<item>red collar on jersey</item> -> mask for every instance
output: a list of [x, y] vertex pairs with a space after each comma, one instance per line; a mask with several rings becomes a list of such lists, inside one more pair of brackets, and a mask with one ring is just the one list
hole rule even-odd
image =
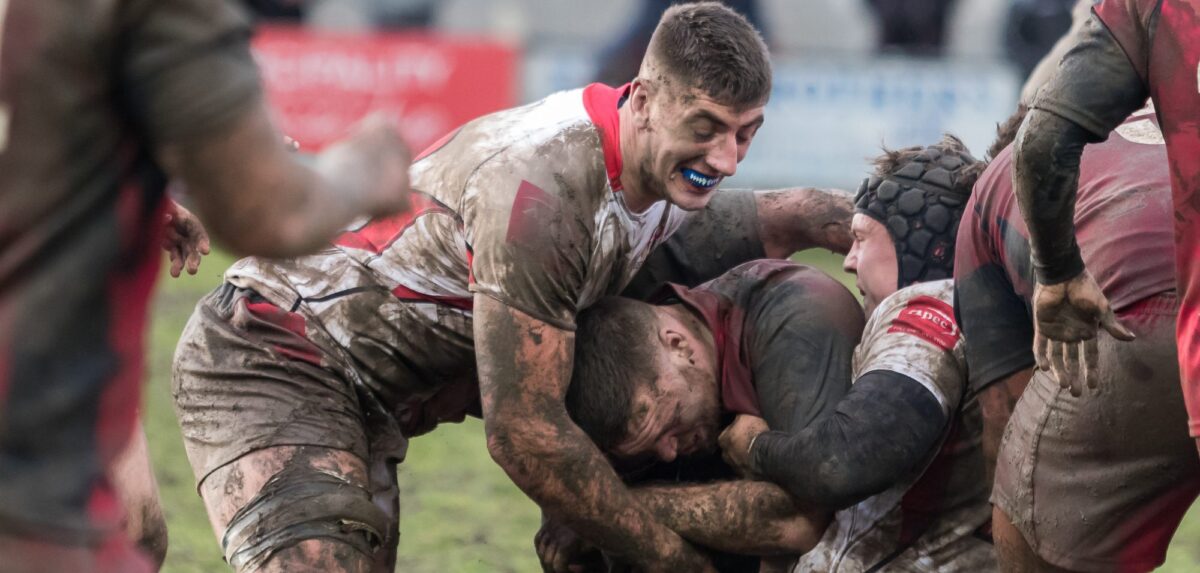
[[613, 191], [621, 190], [620, 176], [623, 168], [620, 144], [620, 135], [619, 102], [629, 94], [630, 83], [616, 89], [600, 83], [593, 83], [583, 89], [583, 103], [591, 121], [596, 125], [601, 137], [607, 174]]
[[651, 300], [659, 304], [675, 299], [700, 315], [713, 334], [717, 357], [717, 368], [720, 375], [719, 385], [721, 406], [724, 411], [739, 414], [762, 415], [756, 389], [753, 383], [751, 370], [745, 359], [741, 347], [745, 318], [744, 310], [735, 306], [728, 298], [701, 287], [691, 289], [668, 282]]

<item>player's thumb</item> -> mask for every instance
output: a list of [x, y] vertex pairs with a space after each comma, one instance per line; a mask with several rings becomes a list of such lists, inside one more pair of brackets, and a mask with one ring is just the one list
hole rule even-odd
[[1102, 316], [1100, 322], [1100, 326], [1115, 338], [1124, 341], [1131, 341], [1135, 339], [1136, 335], [1121, 323], [1117, 319], [1113, 311], [1109, 308]]

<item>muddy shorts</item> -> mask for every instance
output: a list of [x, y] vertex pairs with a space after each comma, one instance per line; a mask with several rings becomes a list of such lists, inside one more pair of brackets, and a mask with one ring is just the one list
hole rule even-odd
[[253, 451], [277, 446], [314, 446], [348, 451], [369, 463], [373, 489], [395, 490], [396, 482], [374, 484], [376, 476], [386, 476], [405, 455], [407, 442], [390, 416], [382, 415], [372, 396], [350, 381], [352, 374], [338, 357], [325, 350], [317, 330], [306, 328], [304, 316], [278, 308], [254, 292], [226, 283], [200, 300], [183, 333], [176, 352], [172, 377], [174, 401], [186, 448], [198, 484], [217, 469]]
[[1047, 372], [1037, 371], [1017, 404], [1006, 429], [998, 459], [992, 502], [1007, 514], [1037, 555], [1053, 565], [1079, 571], [1147, 571], [1163, 563], [1171, 537], [1200, 489], [1200, 463], [1187, 430], [1187, 417], [1180, 388], [1174, 336], [1177, 297], [1170, 293], [1142, 300], [1118, 316], [1137, 335], [1135, 342], [1119, 342], [1102, 332], [1099, 342], [1099, 387], [1075, 398], [1060, 387]]

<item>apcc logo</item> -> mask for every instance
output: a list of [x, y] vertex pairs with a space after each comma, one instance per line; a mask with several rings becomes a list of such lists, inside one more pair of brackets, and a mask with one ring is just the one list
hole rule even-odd
[[953, 314], [953, 309], [948, 303], [929, 296], [920, 296], [911, 300], [894, 320], [887, 332], [909, 334], [927, 341], [947, 351], [953, 350], [959, 338], [960, 332]]

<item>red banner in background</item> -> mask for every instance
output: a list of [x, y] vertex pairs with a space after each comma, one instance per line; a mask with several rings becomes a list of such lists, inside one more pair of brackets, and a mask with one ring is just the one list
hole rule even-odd
[[396, 33], [351, 34], [314, 31], [297, 27], [261, 26], [253, 40], [253, 49], [263, 73], [268, 99], [284, 132], [299, 142], [303, 150], [314, 151], [344, 136], [355, 122], [371, 112], [380, 111], [396, 119], [415, 155], [440, 137], [475, 117], [515, 105], [517, 52], [509, 45], [489, 40], [442, 37], [428, 34]]

